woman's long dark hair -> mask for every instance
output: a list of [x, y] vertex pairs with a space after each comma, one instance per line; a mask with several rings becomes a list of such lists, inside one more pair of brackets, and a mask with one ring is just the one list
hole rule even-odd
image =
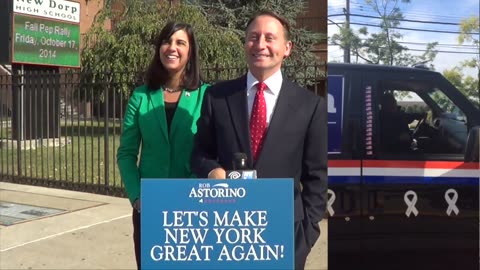
[[197, 89], [200, 85], [201, 80], [200, 76], [199, 59], [198, 45], [191, 25], [185, 23], [173, 22], [169, 22], [164, 26], [155, 42], [155, 53], [150, 65], [146, 73], [146, 82], [148, 89], [153, 91], [158, 89], [164, 85], [169, 79], [169, 74], [161, 62], [159, 49], [164, 41], [169, 39], [174, 33], [180, 30], [184, 30], [187, 34], [190, 47], [189, 55], [189, 59], [187, 63], [182, 77], [181, 86], [182, 87], [188, 90], [192, 90]]

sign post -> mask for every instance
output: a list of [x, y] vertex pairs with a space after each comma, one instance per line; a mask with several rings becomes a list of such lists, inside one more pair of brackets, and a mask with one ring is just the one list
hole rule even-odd
[[142, 179], [141, 190], [141, 233], [142, 269], [294, 269], [293, 184], [293, 180], [289, 179], [227, 180], [223, 181], [207, 179]]

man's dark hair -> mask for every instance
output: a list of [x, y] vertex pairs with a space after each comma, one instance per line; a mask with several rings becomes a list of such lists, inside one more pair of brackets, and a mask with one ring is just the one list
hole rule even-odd
[[164, 26], [155, 42], [155, 53], [150, 65], [146, 73], [146, 83], [149, 90], [156, 90], [163, 86], [168, 81], [169, 77], [168, 72], [161, 62], [160, 57], [160, 48], [164, 41], [168, 41], [174, 33], [180, 30], [184, 30], [188, 36], [189, 48], [189, 59], [186, 65], [182, 78], [181, 87], [182, 87], [188, 90], [193, 90], [199, 87], [201, 80], [200, 76], [198, 43], [197, 42], [191, 25], [185, 23], [173, 22], [169, 22]]
[[249, 20], [246, 27], [246, 32], [248, 32], [248, 29], [251, 23], [257, 18], [261, 16], [268, 16], [272, 17], [276, 19], [280, 22], [284, 29], [284, 35], [286, 40], [289, 41], [290, 39], [290, 25], [287, 19], [283, 17], [272, 11], [266, 10], [261, 10], [252, 17]]

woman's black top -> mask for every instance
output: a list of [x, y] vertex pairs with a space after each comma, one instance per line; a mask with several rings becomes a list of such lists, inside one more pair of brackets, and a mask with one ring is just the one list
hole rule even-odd
[[167, 123], [168, 130], [170, 130], [170, 126], [173, 119], [174, 114], [178, 104], [178, 102], [165, 102], [165, 108]]

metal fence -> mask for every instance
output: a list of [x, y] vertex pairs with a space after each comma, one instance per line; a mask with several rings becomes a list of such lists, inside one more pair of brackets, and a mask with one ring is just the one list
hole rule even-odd
[[[36, 67], [14, 67], [10, 74], [0, 74], [0, 181], [60, 188], [118, 196], [126, 196], [116, 162], [116, 151], [119, 145], [124, 111], [131, 90], [141, 84], [142, 73], [135, 74], [131, 72], [105, 73], [100, 76], [81, 72], [76, 69], [67, 69]], [[284, 67], [284, 74], [319, 95], [326, 95], [326, 63], [316, 63], [306, 67]], [[204, 80], [210, 83], [235, 78], [246, 73], [246, 68], [219, 67], [203, 68]], [[123, 93], [120, 89], [130, 89]]]

